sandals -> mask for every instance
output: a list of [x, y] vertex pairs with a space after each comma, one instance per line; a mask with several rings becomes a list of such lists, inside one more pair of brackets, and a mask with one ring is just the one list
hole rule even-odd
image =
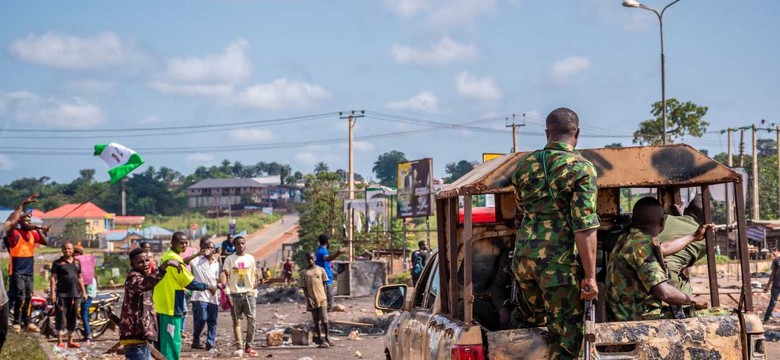
[[72, 342], [68, 342], [67, 345], [68, 348], [80, 348], [81, 346], [80, 344], [70, 341]]

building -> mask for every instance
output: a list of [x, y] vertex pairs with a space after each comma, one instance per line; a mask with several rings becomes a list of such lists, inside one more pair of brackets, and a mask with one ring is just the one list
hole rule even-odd
[[124, 229], [122, 230], [130, 229], [141, 228], [145, 220], [145, 216], [138, 216], [134, 215], [124, 216], [118, 215], [114, 217], [114, 229]]
[[258, 204], [269, 203], [279, 197], [279, 187], [281, 184], [281, 177], [277, 175], [264, 177], [251, 178], [217, 179], [205, 179], [187, 188], [188, 203], [188, 207], [192, 208], [207, 207], [225, 207], [240, 204]]
[[[43, 214], [41, 216], [44, 226], [51, 226], [50, 235], [54, 237], [63, 237], [63, 240], [92, 242], [98, 240], [98, 234], [103, 233], [109, 230], [113, 229], [114, 214], [105, 211], [91, 202], [87, 202], [80, 206], [80, 204], [67, 204]], [[84, 239], [66, 239], [64, 238], [68, 224], [76, 222], [77, 226], [83, 226]], [[73, 229], [72, 231], [78, 233], [82, 231], [81, 229]], [[93, 247], [86, 244], [84, 245], [88, 247]]]
[[126, 251], [130, 249], [133, 243], [143, 239], [143, 236], [138, 232], [134, 230], [110, 230], [103, 233], [99, 234], [100, 248], [105, 249], [110, 252], [117, 251]]

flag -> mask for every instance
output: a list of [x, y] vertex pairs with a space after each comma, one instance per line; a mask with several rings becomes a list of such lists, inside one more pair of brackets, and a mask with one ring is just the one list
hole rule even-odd
[[94, 155], [99, 157], [109, 165], [109, 173], [110, 179], [112, 184], [116, 183], [135, 169], [144, 163], [144, 160], [134, 151], [120, 144], [115, 143], [95, 145]]

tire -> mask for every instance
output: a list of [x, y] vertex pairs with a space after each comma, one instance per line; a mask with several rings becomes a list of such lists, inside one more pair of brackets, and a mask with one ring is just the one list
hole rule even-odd
[[[108, 311], [110, 311], [110, 307], [105, 307], [98, 309], [94, 315], [94, 322], [99, 322], [97, 321], [104, 322], [99, 326], [92, 328], [92, 338], [95, 339], [99, 337], [105, 333], [109, 326], [110, 321], [111, 321], [108, 315]], [[92, 322], [92, 319], [89, 320]]]

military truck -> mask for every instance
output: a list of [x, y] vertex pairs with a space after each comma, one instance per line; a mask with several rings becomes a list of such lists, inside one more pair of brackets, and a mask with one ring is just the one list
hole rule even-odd
[[[765, 359], [763, 325], [754, 311], [751, 289], [742, 176], [687, 145], [680, 145], [593, 149], [581, 150], [582, 154], [594, 164], [598, 172], [598, 211], [602, 224], [600, 228], [597, 269], [600, 290], [594, 325], [595, 340], [588, 346], [593, 359]], [[525, 153], [512, 153], [479, 165], [466, 175], [437, 192], [438, 249], [426, 266], [415, 289], [402, 285], [390, 285], [379, 288], [375, 300], [376, 309], [400, 312], [388, 329], [384, 344], [387, 359], [547, 359], [549, 346], [547, 328], [501, 330], [487, 325], [496, 319], [478, 319], [485, 295], [499, 268], [499, 255], [513, 248], [515, 236], [514, 219], [516, 205], [510, 176]], [[741, 281], [738, 306], [726, 309], [721, 307], [720, 294], [732, 290], [719, 288], [716, 270], [714, 234], [706, 235], [710, 315], [679, 319], [625, 322], [610, 321], [606, 315], [603, 285], [609, 253], [603, 243], [620, 216], [621, 188], [652, 188], [669, 214], [675, 204], [681, 204], [681, 189], [696, 188], [703, 196], [705, 222], [711, 222], [712, 216], [709, 195], [714, 187], [729, 183], [737, 185], [730, 194], [736, 206], [736, 229]], [[471, 197], [492, 193], [495, 197], [495, 216], [488, 222], [474, 222]]]

